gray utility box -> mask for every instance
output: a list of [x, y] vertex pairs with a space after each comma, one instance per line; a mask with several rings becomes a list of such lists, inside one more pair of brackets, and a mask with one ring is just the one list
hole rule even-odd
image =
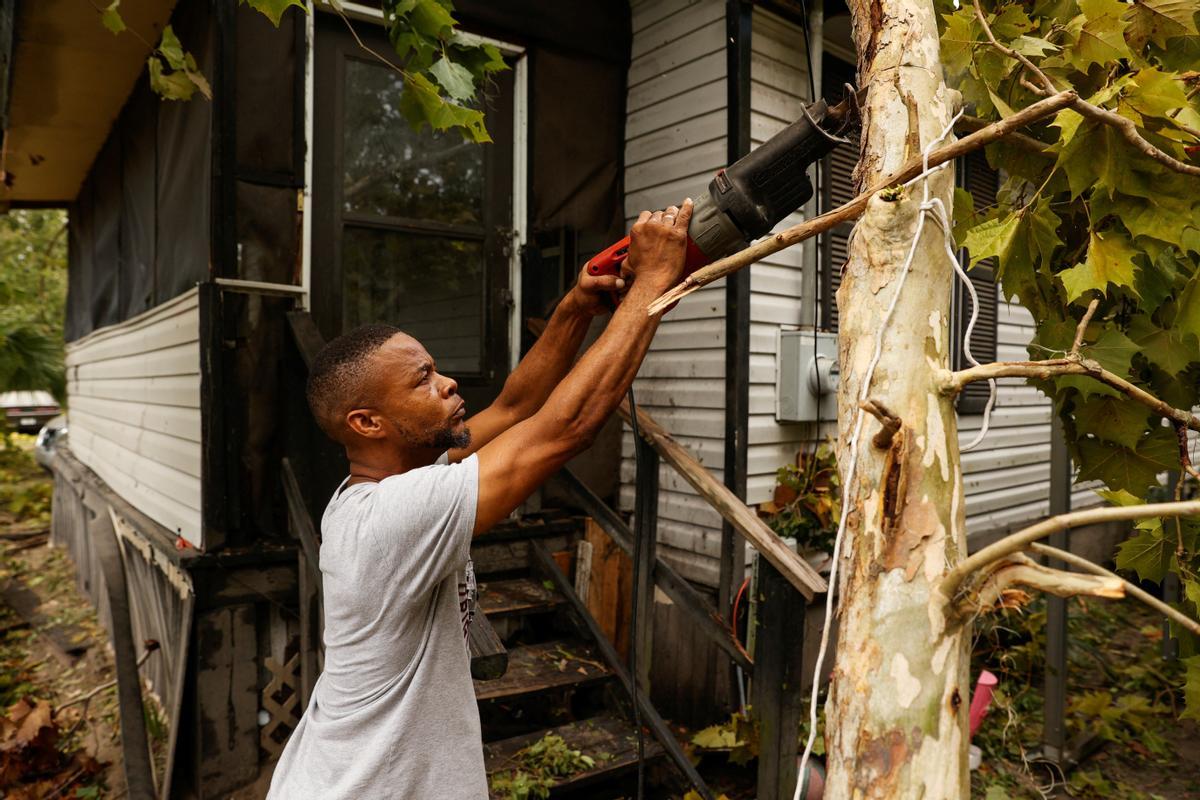
[[832, 421], [837, 420], [837, 391], [839, 383], [839, 371], [836, 333], [807, 330], [781, 330], [779, 332], [776, 384], [776, 417], [778, 422], [803, 422]]

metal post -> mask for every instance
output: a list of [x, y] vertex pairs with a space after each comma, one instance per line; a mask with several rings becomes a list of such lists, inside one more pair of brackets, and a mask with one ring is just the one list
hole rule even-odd
[[791, 800], [796, 783], [799, 725], [803, 710], [803, 695], [799, 690], [802, 685], [805, 600], [766, 559], [759, 557], [757, 571], [757, 614], [754, 651], [755, 671], [751, 704], [759, 727], [759, 750], [756, 797], [760, 800]]
[[654, 601], [654, 567], [656, 555], [657, 523], [659, 492], [659, 455], [644, 439], [638, 438], [635, 445], [637, 449], [635, 557], [638, 565], [638, 583], [634, 588], [636, 595], [636, 642], [631, 642], [637, 653], [637, 673], [634, 678], [642, 690], [649, 693], [652, 656]]
[[[1043, 744], [1045, 757], [1059, 765], [1066, 763], [1065, 718], [1067, 664], [1067, 630], [1068, 610], [1065, 598], [1047, 596], [1046, 649], [1046, 665], [1044, 699], [1044, 723]], [[1052, 411], [1050, 481], [1050, 515], [1066, 514], [1070, 509], [1071, 499], [1072, 467], [1066, 447], [1061, 419], [1056, 412]], [[1050, 535], [1050, 546], [1069, 551], [1069, 530]], [[1067, 567], [1060, 562], [1051, 560], [1049, 566], [1062, 569]]]

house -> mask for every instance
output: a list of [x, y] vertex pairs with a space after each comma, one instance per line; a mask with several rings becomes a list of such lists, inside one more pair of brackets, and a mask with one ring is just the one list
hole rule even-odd
[[[491, 145], [464, 144], [456, 134], [413, 133], [395, 110], [402, 83], [378, 54], [388, 52], [377, 6], [343, 1], [345, 20], [326, 7], [286, 13], [279, 28], [237, 0], [125, 0], [120, 7], [130, 31], [114, 36], [73, 0], [0, 4], [0, 115], [6, 140], [4, 202], [11, 207], [64, 206], [70, 208], [70, 274], [66, 325], [70, 443], [56, 470], [54, 541], [71, 548], [84, 586], [106, 609], [96, 536], [114, 530], [126, 570], [134, 638], [157, 638], [164, 651], [141, 671], [160, 701], [171, 733], [165, 794], [216, 797], [254, 780], [272, 753], [259, 727], [296, 639], [297, 552], [279, 476], [287, 456], [315, 519], [344, 466], [309, 420], [302, 393], [305, 370], [287, 315], [306, 309], [324, 339], [374, 318], [397, 323], [423, 340], [475, 409], [494, 397], [528, 341], [523, 318], [542, 315], [588, 256], [621, 236], [637, 213], [702, 191], [713, 173], [801, 115], [811, 80], [832, 100], [854, 79], [847, 14], [839, 4], [816, 5], [808, 54], [798, 3], [677, 0], [575, 4], [457, 1], [462, 30], [498, 44], [512, 68], [498, 76], [486, 102]], [[780, 421], [777, 410], [780, 331], [837, 329], [833, 293], [849, 231], [842, 228], [689, 296], [666, 318], [636, 383], [637, 400], [710, 470], [752, 505], [770, 499], [777, 469], [834, 428], [830, 423]], [[1050, 482], [1050, 406], [1033, 388], [1002, 380], [987, 440], [963, 459], [972, 540], [1010, 529], [1047, 514]], [[746, 556], [718, 515], [665, 466], [658, 503], [659, 556], [726, 609]], [[213, 100], [163, 101], [149, 87], [145, 59], [169, 23], [212, 87]], [[1019, 360], [1035, 326], [1027, 311], [1001, 300], [984, 269], [976, 273], [983, 302], [974, 351]], [[633, 440], [616, 428], [577, 467], [596, 493], [629, 512], [634, 502]], [[843, 148], [822, 164], [819, 197], [783, 224], [849, 199], [855, 154]], [[977, 157], [961, 170], [978, 203], [992, 203], [999, 178]], [[981, 425], [978, 397], [966, 397], [960, 410], [964, 441]], [[707, 667], [688, 678], [702, 695], [717, 680]], [[714, 662], [712, 647], [700, 642], [694, 661]]]

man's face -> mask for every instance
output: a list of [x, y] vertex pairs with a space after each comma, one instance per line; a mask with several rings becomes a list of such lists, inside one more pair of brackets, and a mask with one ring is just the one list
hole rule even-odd
[[394, 336], [379, 349], [374, 357], [376, 369], [372, 381], [370, 404], [378, 416], [386, 439], [403, 447], [447, 449], [464, 447], [469, 444], [470, 434], [465, 424], [466, 410], [465, 403], [459, 395], [456, 381], [437, 372], [433, 359], [417, 340], [403, 333]]

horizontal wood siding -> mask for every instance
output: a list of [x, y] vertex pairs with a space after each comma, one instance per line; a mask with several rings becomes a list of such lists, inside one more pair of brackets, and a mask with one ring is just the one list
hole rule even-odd
[[123, 498], [151, 518], [196, 545], [201, 545], [201, 443], [199, 326], [198, 293], [194, 290], [121, 324], [103, 328], [67, 346], [69, 448]]
[[[786, 249], [751, 266], [751, 324], [750, 341], [751, 363], [749, 417], [747, 501], [753, 505], [771, 499], [778, 467], [793, 460], [815, 431], [811, 424], [779, 424], [775, 418], [775, 365], [780, 328], [812, 324], [812, 318], [802, 319], [803, 246]], [[801, 27], [756, 7], [753, 16], [750, 107], [752, 144], [756, 147], [800, 117], [809, 100], [808, 75]], [[805, 218], [798, 211], [782, 221], [776, 230], [796, 225]]]
[[[703, 193], [713, 174], [725, 164], [727, 151], [725, 4], [716, 0], [644, 0], [632, 6], [633, 43], [628, 79], [625, 161], [625, 218], [631, 226], [640, 210], [660, 208]], [[718, 477], [722, 477], [724, 421], [725, 289], [723, 281], [690, 295], [664, 318], [634, 386], [637, 401]], [[660, 553], [690, 579], [715, 587], [721, 526], [719, 516], [665, 465], [660, 476], [659, 529]], [[623, 438], [619, 507], [631, 512], [635, 495], [632, 437], [627, 429]]]

